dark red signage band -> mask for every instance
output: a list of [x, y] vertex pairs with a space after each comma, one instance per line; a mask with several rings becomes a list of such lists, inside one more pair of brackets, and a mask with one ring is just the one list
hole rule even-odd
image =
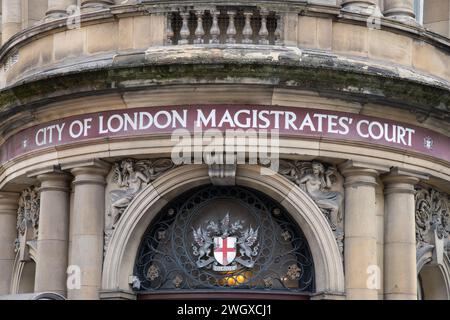
[[218, 129], [224, 132], [232, 129], [264, 131], [278, 130], [281, 136], [292, 136], [302, 138], [325, 138], [351, 142], [354, 141], [395, 148], [400, 151], [413, 152], [431, 156], [445, 161], [450, 162], [450, 138], [434, 131], [400, 122], [355, 114], [315, 109], [274, 106], [248, 105], [189, 105], [185, 106], [167, 106], [117, 110], [87, 114], [65, 118], [25, 129], [11, 137], [0, 147], [0, 164], [30, 152], [57, 146], [98, 139], [158, 134], [171, 134], [178, 129], [186, 130], [192, 133], [201, 125], [203, 131], [210, 129]]

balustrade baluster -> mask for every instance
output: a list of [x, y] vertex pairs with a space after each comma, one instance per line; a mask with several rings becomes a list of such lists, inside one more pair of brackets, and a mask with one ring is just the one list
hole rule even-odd
[[270, 44], [269, 43], [268, 37], [269, 33], [267, 27], [267, 17], [269, 13], [266, 9], [261, 9], [260, 13], [261, 17], [261, 27], [259, 33], [260, 38], [259, 40], [259, 44], [266, 45]]
[[182, 27], [180, 31], [180, 35], [181, 39], [179, 40], [179, 44], [182, 45], [188, 44], [189, 42], [188, 38], [190, 34], [189, 28], [188, 25], [188, 19], [190, 15], [190, 13], [188, 12], [181, 12], [180, 14], [182, 18]]
[[227, 30], [227, 37], [226, 43], [231, 44], [235, 44], [236, 42], [236, 41], [235, 37], [237, 32], [235, 26], [235, 21], [234, 23], [236, 12], [237, 11], [228, 11], [227, 13], [229, 17], [229, 24]]
[[167, 20], [166, 39], [166, 44], [168, 45], [172, 45], [173, 43], [174, 32], [172, 26], [172, 20], [174, 16], [174, 14], [170, 12], [167, 15]]
[[203, 37], [205, 34], [203, 26], [203, 18], [202, 18], [204, 10], [198, 10], [196, 11], [197, 23], [197, 27], [195, 31], [196, 40], [195, 38], [194, 40], [194, 44], [203, 44], [204, 40]]
[[282, 45], [283, 43], [281, 38], [282, 38], [283, 27], [282, 24], [282, 19], [280, 14], [276, 14], [275, 16], [276, 20], [276, 28], [274, 33], [275, 39], [275, 45]]
[[210, 31], [211, 38], [210, 41], [211, 44], [217, 44], [220, 42], [219, 38], [220, 34], [220, 30], [218, 22], [218, 16], [220, 13], [220, 12], [216, 10], [212, 10], [214, 11], [211, 11], [212, 19], [212, 25]]
[[245, 25], [243, 31], [243, 38], [242, 43], [245, 44], [251, 44], [253, 43], [252, 34], [253, 36], [253, 31], [251, 25], [251, 18], [253, 14], [254, 13], [248, 12], [244, 12], [245, 20]]

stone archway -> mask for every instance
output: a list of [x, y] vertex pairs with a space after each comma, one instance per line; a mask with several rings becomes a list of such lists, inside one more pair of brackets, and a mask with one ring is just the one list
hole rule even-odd
[[35, 271], [36, 267], [36, 261], [37, 253], [34, 247], [30, 245], [27, 246], [28, 260], [21, 260], [19, 252], [17, 255], [13, 267], [11, 286], [11, 293], [13, 294], [30, 293], [34, 292]]
[[[194, 187], [209, 184], [210, 180], [207, 165], [185, 165], [177, 168], [166, 173], [151, 184], [138, 195], [130, 204], [117, 225], [114, 233], [111, 238], [105, 257], [103, 274], [102, 289], [108, 291], [129, 290], [128, 280], [133, 271], [134, 263], [141, 239], [152, 220], [164, 206], [177, 196]], [[327, 220], [314, 202], [297, 186], [279, 174], [269, 175], [261, 175], [261, 167], [257, 166], [242, 165], [237, 167], [236, 178], [236, 184], [245, 187], [250, 187], [265, 194], [281, 204], [289, 213], [304, 233], [311, 250], [315, 266], [316, 293], [344, 294], [344, 276], [342, 259], [332, 231]]]
[[450, 258], [444, 253], [441, 258], [437, 259], [435, 252], [435, 247], [430, 245], [423, 250], [420, 258], [417, 263], [418, 281], [418, 298], [424, 300], [450, 300]]

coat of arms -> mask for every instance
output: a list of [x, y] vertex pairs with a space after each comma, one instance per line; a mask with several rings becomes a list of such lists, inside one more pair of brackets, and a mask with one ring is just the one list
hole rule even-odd
[[196, 265], [200, 268], [211, 268], [215, 271], [233, 271], [237, 269], [239, 265], [249, 268], [253, 267], [255, 262], [254, 257], [258, 254], [259, 244], [257, 243], [258, 235], [258, 229], [253, 229], [251, 226], [245, 230], [243, 225], [244, 221], [237, 221], [231, 222], [229, 213], [219, 222], [209, 221], [205, 222], [206, 227], [199, 226], [197, 229], [193, 229], [193, 234], [194, 242], [192, 245], [193, 253], [197, 258]]

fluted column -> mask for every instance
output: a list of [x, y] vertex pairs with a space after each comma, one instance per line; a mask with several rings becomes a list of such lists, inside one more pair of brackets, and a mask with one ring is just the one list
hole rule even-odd
[[68, 295], [69, 299], [86, 299], [90, 300], [99, 298], [99, 290], [101, 286], [101, 282], [103, 255], [104, 226], [105, 204], [105, 177], [108, 172], [108, 166], [101, 161], [97, 161], [93, 164], [88, 166], [76, 167], [71, 170], [74, 177], [73, 185], [74, 189], [74, 193], [73, 208], [71, 220], [71, 265], [79, 267], [81, 272], [81, 289], [68, 289]]
[[407, 22], [415, 22], [414, 4], [414, 0], [384, 0], [384, 15], [387, 17]]
[[22, 27], [22, 9], [21, 0], [3, 0], [2, 3], [2, 44], [6, 43], [13, 35], [21, 31]]
[[368, 300], [378, 300], [378, 293], [377, 289], [368, 286], [368, 272], [373, 266], [377, 266], [377, 231], [376, 226], [377, 220], [376, 215], [377, 211], [376, 202], [376, 189], [378, 172], [373, 169], [368, 169], [354, 166], [351, 162], [341, 165], [341, 172], [345, 178], [345, 247], [344, 251], [345, 257], [345, 278], [347, 299]]
[[415, 224], [415, 200], [414, 198], [415, 190], [414, 186], [420, 181], [417, 177], [409, 176], [397, 172], [393, 172], [382, 179], [385, 185], [385, 242], [384, 271], [385, 275], [384, 288], [385, 299], [392, 300], [396, 299], [405, 300], [417, 300], [417, 295], [416, 250]]
[[41, 182], [40, 191], [40, 214], [39, 219], [38, 250], [38, 258], [36, 267], [35, 284], [35, 292], [55, 292], [66, 296], [66, 286], [68, 258], [69, 215], [69, 194], [70, 190], [69, 185], [72, 176], [62, 172], [56, 172], [39, 175], [37, 178]]
[[92, 11], [104, 9], [114, 4], [114, 1], [112, 0], [82, 0], [81, 3], [81, 8], [85, 11]]
[[46, 14], [46, 18], [49, 19], [55, 19], [65, 17], [68, 15], [67, 9], [71, 6], [77, 5], [77, 0], [48, 0], [48, 9]]
[[14, 241], [17, 236], [16, 226], [19, 194], [7, 192], [0, 192], [0, 295], [9, 294], [12, 273], [15, 256], [14, 247]]
[[377, 0], [343, 0], [342, 5], [343, 10], [359, 13], [371, 14], [375, 11], [374, 10], [377, 5]]

